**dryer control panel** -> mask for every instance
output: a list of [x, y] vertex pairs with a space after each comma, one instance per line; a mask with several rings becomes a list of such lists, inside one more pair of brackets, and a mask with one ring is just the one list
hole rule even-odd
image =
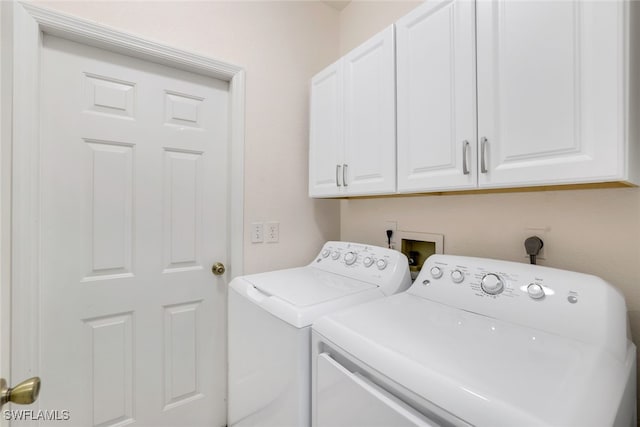
[[408, 293], [453, 307], [594, 344], [607, 346], [624, 360], [626, 349], [626, 336], [619, 333], [626, 330], [626, 307], [624, 298], [620, 292], [603, 280], [595, 276], [540, 266], [499, 260], [438, 254], [430, 257], [426, 260], [420, 273]]
[[405, 255], [398, 251], [376, 246], [349, 242], [329, 241], [323, 247], [318, 255], [310, 266], [329, 272], [342, 275], [379, 286], [385, 294], [390, 295], [407, 289], [411, 283], [408, 261]]

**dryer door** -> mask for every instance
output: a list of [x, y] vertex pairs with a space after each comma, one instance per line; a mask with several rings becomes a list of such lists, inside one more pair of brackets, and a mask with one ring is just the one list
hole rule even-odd
[[317, 372], [316, 427], [334, 427], [339, 426], [362, 427], [386, 427], [390, 426], [399, 427], [433, 427], [438, 425], [427, 419], [421, 414], [397, 398], [357, 373], [352, 373], [337, 362], [328, 353], [320, 353], [317, 359]]

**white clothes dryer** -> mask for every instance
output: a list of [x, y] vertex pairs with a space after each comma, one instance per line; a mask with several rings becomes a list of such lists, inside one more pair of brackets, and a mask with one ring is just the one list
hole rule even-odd
[[417, 279], [408, 291], [332, 314], [318, 320], [313, 327], [313, 425], [318, 427], [431, 426], [595, 426], [636, 426], [636, 348], [629, 338], [624, 297], [609, 284], [594, 276], [538, 266], [486, 259], [433, 254], [425, 263]]
[[228, 424], [232, 426], [255, 426], [300, 427], [309, 426], [311, 421], [311, 323], [322, 315], [406, 290], [411, 284], [407, 258], [400, 252], [374, 246], [343, 242], [327, 242], [317, 257], [307, 266], [235, 278], [230, 285], [228, 303]]

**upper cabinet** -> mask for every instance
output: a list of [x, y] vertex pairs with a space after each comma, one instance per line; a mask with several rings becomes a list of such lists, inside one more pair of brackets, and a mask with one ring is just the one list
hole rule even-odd
[[397, 22], [396, 27], [397, 45], [398, 183], [398, 192], [435, 191], [475, 188], [477, 184], [476, 161], [476, 82], [475, 59], [475, 5], [473, 1], [428, 1]]
[[385, 194], [395, 193], [396, 187], [395, 71], [395, 51], [394, 30], [391, 26], [316, 75], [311, 81], [310, 159], [309, 194], [313, 197], [322, 197]]
[[393, 29], [386, 30], [315, 77], [312, 83], [310, 195], [315, 196], [341, 196], [394, 193], [393, 161], [395, 157], [394, 110], [397, 100], [397, 193], [406, 193], [608, 182], [640, 183], [640, 123], [638, 119], [640, 59], [640, 2], [625, 0], [598, 1], [584, 0], [569, 1], [507, 0], [478, 1], [462, 0], [428, 0], [396, 23], [396, 93], [394, 93], [394, 52]]
[[627, 78], [629, 70], [629, 3], [618, 1], [478, 1], [477, 6], [477, 29], [479, 173], [479, 187], [511, 187], [609, 181], [634, 181], [631, 170], [639, 160], [632, 158], [628, 146], [629, 141], [627, 112], [630, 88]]
[[629, 3], [620, 1], [435, 1], [427, 2], [397, 22], [398, 153], [398, 191], [406, 193], [481, 188], [516, 187], [617, 181], [638, 182], [636, 140], [635, 124], [628, 121], [631, 91], [627, 77], [630, 72]]

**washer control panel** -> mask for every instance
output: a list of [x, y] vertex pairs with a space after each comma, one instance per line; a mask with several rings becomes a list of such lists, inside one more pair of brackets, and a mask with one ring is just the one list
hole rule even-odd
[[[467, 289], [470, 294], [477, 298], [503, 298], [526, 297], [534, 301], [544, 301], [547, 295], [556, 295], [553, 287], [541, 273], [540, 266], [533, 266], [534, 271], [522, 271], [529, 269], [527, 265], [493, 260], [444, 256], [444, 258], [429, 259], [420, 274], [421, 281], [415, 280], [424, 286], [436, 283], [455, 285], [459, 288]], [[574, 304], [578, 302], [578, 292], [574, 291], [573, 297], [570, 302]], [[451, 291], [450, 286], [446, 291]], [[455, 262], [453, 258], [460, 262]]]
[[410, 284], [410, 277], [408, 261], [405, 255], [397, 251], [381, 247], [356, 243], [331, 241], [325, 244], [311, 266], [334, 273], [344, 275], [355, 279], [377, 284], [382, 288], [395, 289], [394, 293], [400, 289], [405, 290]]
[[368, 245], [363, 245], [355, 243], [339, 242], [328, 242], [321, 251], [316, 260], [317, 263], [326, 260], [336, 261], [338, 265], [342, 264], [346, 266], [362, 267], [366, 269], [373, 268], [381, 271], [388, 268], [393, 269], [396, 265], [405, 260], [401, 259], [404, 255], [396, 251], [380, 247]]
[[[557, 334], [597, 343], [616, 339], [617, 333], [605, 332], [610, 326], [625, 329], [626, 319], [626, 305], [621, 293], [605, 281], [595, 276], [534, 265], [497, 260], [437, 254], [427, 259], [408, 293], [453, 307], [497, 319], [504, 320]], [[624, 344], [624, 339], [618, 339], [617, 345], [621, 348]]]

